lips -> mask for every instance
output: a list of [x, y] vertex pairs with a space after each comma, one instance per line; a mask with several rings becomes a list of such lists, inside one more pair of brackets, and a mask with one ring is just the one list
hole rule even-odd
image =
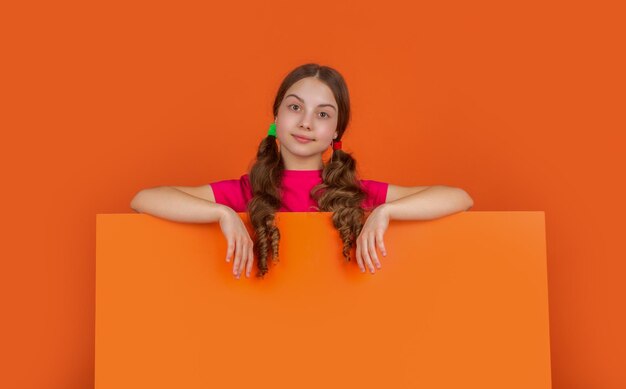
[[300, 138], [306, 140], [314, 140], [312, 139], [304, 136], [293, 134], [291, 134], [295, 137]]

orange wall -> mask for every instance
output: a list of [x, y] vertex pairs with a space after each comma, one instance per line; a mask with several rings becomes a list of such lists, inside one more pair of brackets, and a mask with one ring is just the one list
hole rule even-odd
[[15, 388], [90, 388], [94, 378], [95, 220], [96, 213], [128, 213], [131, 197], [142, 188], [163, 185], [200, 185], [219, 179], [239, 177], [249, 165], [271, 121], [271, 100], [283, 76], [296, 65], [311, 61], [334, 66], [344, 74], [351, 90], [353, 120], [344, 137], [344, 148], [354, 153], [364, 177], [404, 185], [450, 185], [466, 189], [476, 201], [473, 210], [544, 210], [546, 219], [553, 388], [626, 388], [625, 361], [624, 254], [621, 220], [625, 213], [624, 156], [625, 59], [623, 14], [613, 2], [479, 2], [402, 2], [366, 3], [270, 1], [253, 5], [239, 2], [156, 4], [152, 2], [110, 2], [94, 5], [78, 2], [15, 3], [1, 7], [0, 22], [2, 45], [0, 124], [2, 129], [3, 221], [5, 242], [2, 247], [3, 348], [10, 361], [3, 363], [0, 386]]

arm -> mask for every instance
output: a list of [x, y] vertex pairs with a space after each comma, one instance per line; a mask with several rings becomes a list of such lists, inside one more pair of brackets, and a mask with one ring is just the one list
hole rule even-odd
[[169, 220], [178, 222], [201, 223], [206, 223], [217, 222], [222, 216], [226, 212], [231, 209], [224, 205], [213, 202], [193, 195], [173, 187], [163, 186], [148, 189], [144, 189], [137, 193], [131, 202], [131, 208], [138, 212], [149, 214]]
[[386, 212], [391, 220], [425, 220], [436, 219], [448, 215], [463, 211], [469, 210], [473, 205], [473, 199], [463, 189], [439, 185], [435, 185], [422, 189], [411, 194], [388, 202], [379, 206], [382, 212]]

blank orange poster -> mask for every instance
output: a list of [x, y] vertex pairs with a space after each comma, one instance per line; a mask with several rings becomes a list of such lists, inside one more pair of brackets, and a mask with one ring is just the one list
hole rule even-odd
[[[280, 262], [273, 264], [264, 279], [253, 277], [236, 280], [232, 275], [232, 263], [225, 262], [226, 242], [217, 224], [183, 224], [141, 214], [97, 214], [96, 334], [95, 389], [178, 388], [419, 388], [542, 389], [551, 388], [544, 212], [464, 212], [432, 221], [392, 221], [384, 237], [388, 254], [375, 274], [361, 273], [355, 261], [346, 262], [341, 254], [341, 239], [331, 223], [330, 213], [277, 213], [277, 222], [281, 232]], [[246, 213], [239, 214], [247, 222]]]

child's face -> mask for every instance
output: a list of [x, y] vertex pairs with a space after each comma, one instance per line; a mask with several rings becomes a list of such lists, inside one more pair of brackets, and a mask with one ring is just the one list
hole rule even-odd
[[[287, 91], [279, 108], [276, 120], [276, 132], [282, 148], [287, 148], [288, 153], [303, 157], [320, 154], [326, 151], [337, 134], [336, 130], [338, 118], [337, 103], [330, 88], [320, 80], [312, 77], [307, 77], [293, 84]], [[312, 141], [304, 143], [298, 141], [293, 135], [297, 135], [311, 139]]]

